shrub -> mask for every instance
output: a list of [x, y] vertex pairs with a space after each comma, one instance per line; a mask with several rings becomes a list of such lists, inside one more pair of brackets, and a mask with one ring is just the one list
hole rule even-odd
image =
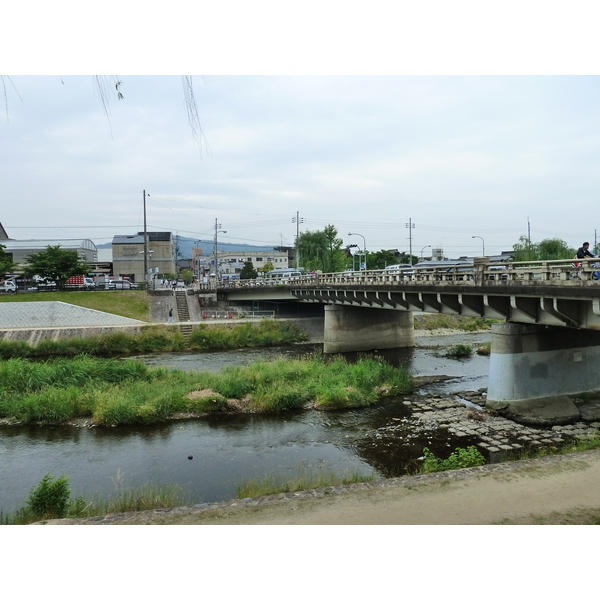
[[445, 352], [444, 356], [448, 358], [467, 358], [472, 356], [473, 352], [472, 346], [465, 344], [457, 344], [451, 347]]
[[27, 512], [36, 519], [61, 518], [66, 515], [69, 507], [70, 495], [69, 479], [63, 475], [55, 480], [50, 474], [46, 474], [42, 479], [38, 485], [31, 490], [27, 502]]
[[439, 459], [427, 448], [423, 449], [424, 461], [422, 471], [425, 473], [429, 473], [479, 466], [486, 463], [486, 459], [475, 446], [470, 446], [466, 449], [458, 448], [446, 459]]
[[491, 343], [486, 343], [477, 347], [476, 353], [479, 355], [485, 356], [489, 356], [491, 353]]

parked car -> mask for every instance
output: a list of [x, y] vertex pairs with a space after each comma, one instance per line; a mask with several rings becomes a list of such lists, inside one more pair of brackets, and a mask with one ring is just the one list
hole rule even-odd
[[108, 285], [108, 289], [123, 290], [137, 289], [137, 284], [131, 282], [131, 281], [123, 279], [112, 279]]
[[0, 292], [11, 293], [16, 293], [17, 289], [16, 283], [12, 280], [7, 280], [5, 281], [0, 283]]

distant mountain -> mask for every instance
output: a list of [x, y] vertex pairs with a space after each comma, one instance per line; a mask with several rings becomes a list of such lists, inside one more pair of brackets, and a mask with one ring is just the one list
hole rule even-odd
[[[211, 255], [214, 249], [214, 242], [211, 240], [201, 240], [199, 243], [197, 239], [180, 236], [178, 238], [180, 254], [181, 258], [188, 259], [192, 257], [192, 248], [196, 246], [202, 248], [204, 255]], [[218, 241], [219, 251], [234, 252], [242, 252], [246, 250], [257, 251], [270, 251], [274, 249], [274, 246], [256, 246], [248, 244], [236, 244]], [[111, 248], [113, 244], [109, 243], [97, 244], [97, 248]], [[175, 244], [177, 236], [173, 236], [173, 243]]]

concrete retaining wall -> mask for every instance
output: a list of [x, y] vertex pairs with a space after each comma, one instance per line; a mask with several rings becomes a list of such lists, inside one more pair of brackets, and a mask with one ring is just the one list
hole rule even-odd
[[325, 305], [324, 341], [324, 353], [331, 353], [376, 350], [407, 347], [414, 347], [414, 320], [413, 313], [409, 311], [381, 310], [377, 309], [335, 305]]

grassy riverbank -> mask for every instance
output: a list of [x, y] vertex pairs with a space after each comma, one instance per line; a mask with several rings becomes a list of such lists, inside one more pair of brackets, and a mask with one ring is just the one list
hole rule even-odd
[[323, 410], [364, 407], [376, 403], [380, 397], [410, 392], [413, 388], [413, 379], [405, 369], [392, 367], [380, 359], [363, 358], [352, 364], [339, 357], [326, 363], [320, 354], [303, 360], [280, 359], [270, 362], [257, 362], [245, 367], [230, 367], [218, 373], [154, 369], [134, 360], [101, 359], [85, 356], [41, 362], [18, 358], [0, 361], [0, 417], [10, 422], [47, 424], [66, 422], [73, 419], [89, 419], [92, 424], [109, 426], [161, 422], [177, 416], [198, 416], [215, 411], [265, 413], [300, 409], [308, 405]]
[[472, 332], [486, 330], [490, 329], [491, 325], [499, 321], [492, 319], [477, 317], [467, 317], [458, 315], [440, 314], [417, 314], [414, 318], [414, 326], [415, 330], [423, 330], [427, 331], [440, 330], [452, 330], [468, 332]]
[[192, 331], [188, 339], [184, 338], [177, 326], [162, 325], [143, 327], [138, 334], [115, 332], [87, 337], [75, 338], [43, 339], [34, 347], [22, 341], [0, 341], [0, 358], [42, 358], [59, 356], [70, 357], [83, 354], [91, 356], [111, 357], [158, 352], [175, 352], [188, 350], [203, 351], [252, 347], [263, 347], [287, 345], [306, 340], [306, 335], [300, 331], [293, 322], [264, 319], [256, 323], [245, 323], [210, 325], [201, 324]]
[[20, 293], [0, 296], [0, 302], [24, 302], [57, 301], [121, 316], [147, 322], [150, 320], [149, 297], [147, 291], [137, 290], [112, 290], [110, 291], [63, 291]]

